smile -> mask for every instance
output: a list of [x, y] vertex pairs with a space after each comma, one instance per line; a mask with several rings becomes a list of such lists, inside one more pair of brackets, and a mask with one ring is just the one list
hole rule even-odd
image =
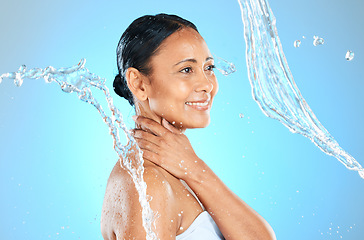
[[203, 102], [188, 102], [184, 103], [187, 105], [194, 106], [207, 106], [209, 102], [207, 101]]

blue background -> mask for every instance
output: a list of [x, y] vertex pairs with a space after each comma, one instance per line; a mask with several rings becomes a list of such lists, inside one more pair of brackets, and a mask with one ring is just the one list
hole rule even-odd
[[[205, 129], [186, 131], [196, 151], [231, 189], [269, 221], [279, 239], [363, 239], [364, 233], [364, 180], [356, 173], [348, 170], [334, 158], [326, 155], [307, 139], [291, 132], [277, 121], [266, 117], [252, 98], [245, 63], [245, 45], [240, 9], [237, 1], [190, 1], [149, 1], [145, 0], [123, 1], [15, 1], [0, 2], [0, 73], [16, 71], [20, 65], [26, 64], [28, 68], [49, 66], [66, 67], [76, 64], [82, 57], [87, 59], [86, 67], [92, 72], [108, 79], [107, 85], [111, 90], [116, 68], [115, 49], [122, 32], [136, 18], [142, 15], [163, 12], [177, 14], [195, 23], [214, 54], [235, 63], [238, 72], [226, 77], [217, 72], [220, 87], [212, 112], [212, 123]], [[117, 158], [108, 129], [93, 107], [78, 100], [75, 94], [63, 93], [57, 84], [47, 84], [42, 80], [26, 80], [19, 89], [9, 79], [0, 83], [0, 224], [1, 240], [42, 239], [102, 239], [99, 226], [101, 209], [107, 178]], [[314, 0], [300, 1], [279, 0], [269, 2], [277, 20], [278, 32], [292, 73], [302, 94], [318, 118], [346, 151], [364, 165], [364, 110], [363, 105], [364, 75], [362, 69], [364, 65], [363, 1]], [[115, 104], [121, 109], [128, 125], [132, 127], [133, 110], [112, 92]], [[314, 34], [325, 38], [325, 45], [314, 47], [312, 43]], [[349, 63], [344, 57], [348, 49], [355, 52], [355, 59]], [[293, 48], [293, 42], [298, 39], [302, 40], [301, 48]]]

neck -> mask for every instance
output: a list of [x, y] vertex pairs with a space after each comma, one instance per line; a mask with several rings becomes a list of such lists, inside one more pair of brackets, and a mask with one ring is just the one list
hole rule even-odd
[[[162, 118], [154, 113], [150, 110], [149, 106], [144, 106], [146, 105], [139, 102], [136, 102], [135, 105], [135, 109], [136, 115], [145, 117], [153, 120], [160, 124], [161, 124], [162, 120]], [[140, 129], [140, 126], [138, 125], [135, 126], [137, 127], [135, 128]]]
[[[156, 114], [150, 110], [149, 105], [145, 106], [145, 104], [138, 102], [136, 102], [135, 105], [135, 109], [136, 115], [145, 117], [153, 120], [158, 123], [162, 125], [162, 117]], [[172, 125], [183, 133], [186, 129], [182, 127], [175, 125], [171, 123]], [[139, 129], [141, 129], [140, 125], [136, 124], [136, 128]]]

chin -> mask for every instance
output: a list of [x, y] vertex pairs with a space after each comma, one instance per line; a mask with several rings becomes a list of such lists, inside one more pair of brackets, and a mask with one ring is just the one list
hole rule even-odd
[[206, 127], [210, 124], [210, 119], [209, 119], [205, 121], [191, 123], [187, 125], [183, 125], [182, 128], [189, 129], [205, 128]]

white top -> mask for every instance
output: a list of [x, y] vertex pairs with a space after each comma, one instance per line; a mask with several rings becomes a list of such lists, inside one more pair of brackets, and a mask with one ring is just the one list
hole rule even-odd
[[223, 240], [225, 239], [213, 219], [210, 215], [205, 209], [204, 207], [190, 187], [188, 186], [186, 182], [180, 179], [182, 183], [187, 189], [196, 199], [199, 203], [204, 211], [200, 213], [190, 226], [181, 234], [177, 236], [176, 235], [176, 240]]
[[203, 211], [205, 212], [200, 213], [196, 219], [194, 221], [189, 227], [188, 229], [181, 234], [177, 236], [176, 235], [176, 240], [224, 240], [224, 238], [222, 234], [218, 228], [216, 224], [210, 215], [207, 211]]

